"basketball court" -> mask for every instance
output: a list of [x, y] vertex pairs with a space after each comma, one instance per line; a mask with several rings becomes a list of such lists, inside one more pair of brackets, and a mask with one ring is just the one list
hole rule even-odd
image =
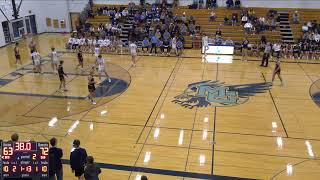
[[[182, 58], [170, 57], [138, 56], [137, 67], [131, 67], [131, 56], [127, 55], [104, 54], [103, 56], [107, 61], [107, 69], [112, 78], [112, 83], [103, 82], [97, 89], [101, 91], [96, 99], [97, 104], [93, 105], [86, 99], [88, 70], [82, 73], [75, 70], [77, 62], [75, 53], [65, 52], [64, 45], [69, 35], [57, 34], [43, 34], [34, 37], [38, 45], [40, 53], [45, 60], [52, 46], [59, 50], [60, 59], [65, 61], [64, 67], [67, 74], [67, 92], [63, 93], [57, 91], [59, 87], [58, 75], [53, 74], [49, 62], [45, 62], [42, 75], [32, 74], [31, 63], [25, 40], [20, 44], [24, 67], [16, 69], [12, 44], [0, 49], [1, 62], [0, 69], [0, 111], [1, 115], [0, 134], [2, 139], [9, 139], [12, 132], [18, 132], [22, 140], [48, 141], [52, 137], [57, 137], [64, 152], [64, 169], [65, 179], [74, 179], [68, 164], [73, 139], [81, 139], [81, 144], [102, 168], [100, 179], [136, 179], [142, 175], [147, 175], [149, 179], [210, 179], [235, 177], [253, 179], [318, 179], [320, 175], [320, 164], [317, 156], [320, 152], [320, 109], [320, 64], [315, 61], [301, 61], [287, 60], [282, 63], [282, 72], [285, 83], [282, 87], [277, 79], [271, 88], [270, 83], [274, 62], [267, 68], [261, 68], [258, 58], [243, 62], [236, 55], [231, 62], [203, 60], [199, 50], [186, 50]], [[94, 61], [94, 55], [84, 54], [84, 67], [89, 69]]]

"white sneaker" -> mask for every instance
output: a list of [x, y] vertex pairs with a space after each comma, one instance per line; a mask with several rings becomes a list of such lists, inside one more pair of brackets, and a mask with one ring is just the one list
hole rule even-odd
[[96, 105], [96, 102], [94, 101], [91, 102], [93, 103], [91, 104]]

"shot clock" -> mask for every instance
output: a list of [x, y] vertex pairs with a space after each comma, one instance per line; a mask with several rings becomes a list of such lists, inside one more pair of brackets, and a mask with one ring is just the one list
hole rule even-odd
[[0, 152], [2, 156], [1, 157], [0, 165], [1, 169], [0, 174], [2, 178], [31, 178], [38, 177], [45, 178], [49, 177], [49, 144], [46, 142], [35, 142], [31, 141], [27, 142], [14, 142], [8, 141], [10, 142], [0, 142], [0, 146], [1, 148]]

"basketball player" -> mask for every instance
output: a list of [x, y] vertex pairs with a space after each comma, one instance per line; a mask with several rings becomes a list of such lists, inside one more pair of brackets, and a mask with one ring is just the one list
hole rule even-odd
[[16, 61], [16, 65], [22, 65], [20, 52], [19, 48], [19, 44], [17, 41], [15, 44], [14, 52]]
[[97, 59], [100, 54], [100, 48], [98, 44], [97, 44], [94, 50], [95, 57], [96, 57]]
[[39, 73], [41, 73], [42, 72], [41, 67], [41, 57], [39, 53], [35, 50], [34, 50], [32, 54], [31, 54], [34, 66], [34, 72]]
[[274, 81], [276, 74], [278, 76], [281, 82], [281, 86], [283, 86], [283, 80], [281, 76], [281, 72], [280, 61], [279, 59], [276, 59], [276, 64], [275, 68], [273, 72], [272, 79], [272, 85]]
[[100, 54], [96, 60], [96, 65], [98, 65], [98, 72], [99, 80], [101, 80], [101, 75], [102, 73], [105, 74], [108, 79], [109, 82], [111, 82], [111, 81], [110, 77], [106, 71], [105, 65], [105, 61], [102, 57]]
[[94, 79], [94, 65], [90, 71], [88, 78], [88, 87], [89, 95], [88, 97], [91, 102], [91, 103], [95, 105], [96, 103], [93, 99], [95, 96], [95, 85], [96, 83]]
[[136, 61], [137, 51], [137, 44], [136, 46], [135, 42], [132, 42], [130, 45], [130, 51], [132, 58], [133, 67], [137, 66], [136, 65]]
[[56, 73], [58, 69], [59, 59], [58, 61], [58, 56], [57, 52], [56, 52], [54, 47], [52, 47], [51, 50], [51, 55], [50, 53], [51, 59], [51, 63], [53, 72]]
[[178, 54], [177, 47], [177, 40], [176, 36], [172, 38], [171, 45], [171, 51], [173, 51], [177, 57]]
[[247, 61], [248, 54], [248, 50], [249, 40], [248, 42], [247, 38], [244, 38], [243, 42], [242, 43], [242, 57], [241, 61]]
[[63, 69], [63, 61], [60, 61], [60, 63], [58, 67], [58, 73], [60, 82], [59, 91], [67, 91], [66, 86], [65, 77], [68, 77], [67, 74], [66, 75]]
[[183, 53], [183, 43], [181, 39], [182, 38], [178, 38], [176, 44], [177, 52], [179, 57], [181, 57]]
[[202, 41], [204, 49], [204, 53], [206, 57], [207, 55], [207, 51], [209, 48], [208, 40], [209, 42], [208, 35], [207, 37], [205, 33], [203, 37], [202, 36]]
[[82, 71], [83, 69], [83, 58], [82, 51], [83, 50], [79, 49], [77, 55], [78, 60], [78, 64], [76, 68], [77, 70], [80, 66]]

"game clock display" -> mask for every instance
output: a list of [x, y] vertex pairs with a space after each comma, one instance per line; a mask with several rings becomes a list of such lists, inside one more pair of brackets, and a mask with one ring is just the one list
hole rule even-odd
[[46, 142], [14, 142], [8, 141], [10, 142], [0, 142], [1, 151], [0, 152], [2, 156], [1, 157], [0, 165], [1, 169], [0, 174], [0, 179], [5, 178], [35, 178], [33, 177], [48, 178], [49, 176], [49, 155], [48, 157], [49, 149], [49, 144]]

